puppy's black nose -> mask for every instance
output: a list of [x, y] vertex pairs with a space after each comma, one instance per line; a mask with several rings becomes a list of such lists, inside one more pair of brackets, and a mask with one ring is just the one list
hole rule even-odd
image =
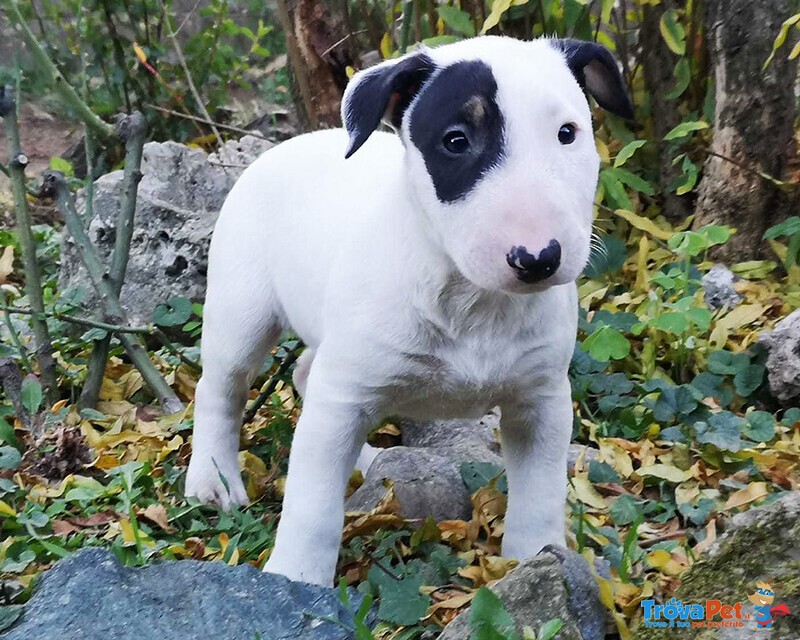
[[518, 279], [529, 284], [539, 282], [553, 275], [560, 265], [561, 255], [561, 246], [557, 240], [552, 239], [547, 246], [541, 251], [537, 257], [528, 252], [525, 246], [514, 246], [507, 255], [507, 263], [515, 272]]

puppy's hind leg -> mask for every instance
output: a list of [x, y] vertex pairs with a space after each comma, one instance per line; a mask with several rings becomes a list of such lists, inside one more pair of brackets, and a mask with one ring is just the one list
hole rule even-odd
[[248, 502], [238, 463], [239, 438], [242, 416], [252, 375], [263, 362], [270, 348], [275, 344], [282, 330], [280, 307], [271, 291], [254, 293], [240, 278], [225, 277], [218, 272], [209, 284], [205, 307], [201, 349], [203, 373], [196, 392], [193, 450], [186, 478], [186, 495], [198, 498], [202, 503], [214, 503], [227, 510], [233, 505], [242, 505]]

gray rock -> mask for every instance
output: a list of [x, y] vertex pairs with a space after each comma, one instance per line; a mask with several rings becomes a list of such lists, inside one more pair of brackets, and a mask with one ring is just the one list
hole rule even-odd
[[[423, 519], [432, 515], [436, 520], [469, 519], [472, 511], [470, 496], [461, 477], [461, 467], [464, 462], [487, 462], [502, 467], [503, 463], [498, 440], [495, 434], [499, 431], [500, 419], [499, 411], [494, 410], [479, 420], [447, 420], [427, 422], [400, 420], [403, 446], [382, 450], [369, 467], [362, 485], [348, 500], [346, 507], [348, 511], [370, 511], [376, 507], [387, 491], [387, 481], [392, 481], [403, 516], [412, 519]], [[570, 446], [568, 454], [568, 467], [571, 473], [580, 455], [585, 455], [585, 463], [597, 456], [595, 449], [576, 444]]]
[[752, 611], [747, 597], [755, 591], [757, 582], [766, 581], [775, 587], [776, 593], [773, 605], [786, 604], [792, 613], [788, 616], [777, 618], [770, 634], [758, 630], [754, 620], [744, 620], [744, 627], [721, 629], [677, 629], [673, 631], [640, 626], [634, 636], [635, 640], [661, 640], [665, 638], [696, 638], [700, 640], [739, 640], [768, 637], [772, 640], [797, 640], [800, 636], [800, 581], [796, 578], [800, 573], [800, 491], [785, 492], [771, 504], [751, 509], [735, 516], [725, 523], [725, 532], [708, 550], [701, 559], [683, 573], [675, 597], [685, 603], [704, 603], [709, 599], [717, 599], [727, 604], [743, 603], [743, 611]]
[[463, 457], [484, 449], [499, 455], [500, 449], [499, 441], [494, 432], [499, 432], [499, 411], [494, 410], [479, 420], [446, 420], [427, 422], [418, 422], [406, 420], [402, 420], [399, 425], [401, 429], [403, 445], [410, 447], [422, 447], [450, 451], [456, 456]]
[[[98, 549], [86, 549], [58, 563], [45, 574], [17, 624], [0, 635], [1, 640], [153, 640], [160, 638], [175, 640], [208, 640], [214, 638], [229, 640], [346, 640], [352, 636], [340, 626], [322, 619], [328, 617], [352, 624], [352, 616], [339, 601], [338, 590], [289, 581], [286, 577], [261, 572], [249, 565], [230, 567], [222, 563], [185, 560], [132, 569], [123, 567], [110, 552]], [[360, 596], [351, 592], [352, 602], [360, 603]]]
[[767, 363], [767, 371], [769, 384], [772, 395], [784, 405], [797, 404], [800, 399], [800, 310], [796, 310], [787, 316], [778, 323], [773, 331], [764, 333], [759, 338], [758, 343], [766, 347], [769, 352]]
[[[424, 519], [431, 515], [435, 520], [470, 519], [471, 513], [470, 496], [461, 478], [460, 468], [462, 459], [428, 448], [394, 447], [380, 452], [370, 467], [362, 485], [346, 502], [346, 511], [368, 511], [375, 508], [387, 491], [385, 480], [392, 480], [396, 498], [399, 502], [401, 515], [410, 519]], [[486, 449], [476, 451], [470, 459], [500, 464], [500, 457]]]
[[[518, 634], [528, 625], [537, 635], [543, 625], [552, 619], [559, 618], [564, 622], [564, 626], [556, 636], [556, 640], [601, 640], [605, 637], [606, 618], [605, 609], [600, 602], [597, 585], [588, 566], [581, 556], [564, 548], [549, 547], [538, 556], [524, 560], [519, 566], [490, 588], [498, 595], [516, 623]], [[470, 637], [469, 623], [470, 611], [466, 611], [457, 616], [444, 630], [438, 640], [463, 640]]]
[[702, 278], [702, 284], [705, 294], [705, 303], [713, 310], [720, 309], [724, 307], [732, 308], [737, 305], [742, 301], [742, 297], [735, 289], [733, 284], [740, 279], [723, 264], [715, 264]]
[[[208, 245], [220, 209], [230, 189], [245, 167], [271, 146], [270, 142], [251, 136], [246, 136], [239, 141], [228, 142], [214, 155], [173, 142], [145, 144], [142, 168], [143, 178], [139, 186], [134, 231], [127, 274], [121, 298], [132, 325], [150, 322], [155, 305], [174, 296], [182, 296], [201, 301], [205, 295]], [[94, 215], [88, 226], [89, 235], [107, 264], [114, 246], [116, 217], [119, 209], [123, 171], [114, 171], [95, 180]], [[87, 304], [91, 304], [93, 291], [72, 239], [64, 234], [59, 289], [77, 285], [85, 289]], [[78, 199], [79, 212], [85, 212], [85, 196]]]

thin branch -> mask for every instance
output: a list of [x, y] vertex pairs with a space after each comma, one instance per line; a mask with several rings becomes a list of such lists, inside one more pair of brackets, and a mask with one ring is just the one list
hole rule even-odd
[[182, 118], [209, 125], [212, 125], [218, 128], [247, 135], [251, 135], [265, 140], [269, 139], [258, 131], [249, 130], [229, 125], [222, 124], [214, 121], [162, 107], [145, 102], [144, 107], [153, 109], [160, 112], [168, 115]]
[[46, 317], [86, 327], [99, 329], [117, 334], [121, 333], [145, 335], [155, 335], [154, 330], [150, 327], [146, 326], [138, 327], [131, 327], [94, 320], [54, 311], [46, 311], [39, 312], [29, 307], [17, 307], [4, 305], [0, 305], [0, 311], [9, 314]]
[[16, 0], [0, 0], [0, 4], [4, 7], [11, 23], [20, 34], [25, 42], [30, 53], [39, 67], [44, 77], [44, 85], [49, 87], [58, 94], [66, 105], [71, 108], [82, 121], [104, 140], [112, 139], [115, 129], [97, 116], [70, 85], [55, 65], [37, 38], [30, 29], [22, 15]]
[[[22, 251], [25, 279], [25, 290], [32, 307], [38, 311], [44, 311], [44, 303], [40, 272], [36, 257], [36, 247], [27, 200], [25, 169], [28, 163], [28, 157], [22, 152], [16, 111], [17, 103], [13, 88], [0, 88], [0, 115], [3, 119], [8, 150], [10, 178], [15, 209], [17, 233]], [[33, 326], [39, 365], [45, 396], [50, 404], [55, 403], [58, 399], [56, 368], [50, 337], [46, 321], [42, 318], [34, 317]]]
[[252, 421], [257, 412], [274, 392], [277, 385], [281, 377], [287, 372], [289, 368], [298, 358], [300, 349], [302, 345], [298, 344], [293, 351], [289, 352], [284, 358], [280, 366], [274, 375], [270, 377], [269, 381], [244, 414], [244, 423]]
[[709, 155], [730, 163], [746, 172], [759, 177], [779, 188], [786, 190], [796, 188], [800, 186], [797, 182], [789, 181], [783, 181], [772, 176], [766, 173], [748, 166], [734, 159], [719, 153], [713, 151], [705, 148], [705, 152]]
[[638, 543], [641, 548], [646, 548], [654, 545], [658, 543], [687, 536], [688, 533], [685, 529], [676, 531], [661, 535], [648, 539], [642, 540]]
[[202, 366], [197, 362], [188, 357], [183, 353], [172, 343], [164, 332], [159, 328], [154, 326], [152, 330], [152, 335], [154, 335], [168, 351], [177, 357], [185, 364], [197, 372], [202, 372]]
[[[119, 138], [124, 140], [126, 151], [121, 201], [115, 227], [115, 243], [112, 255], [109, 277], [111, 288], [116, 296], [120, 296], [127, 268], [134, 225], [135, 208], [139, 184], [142, 178], [141, 167], [143, 148], [147, 132], [146, 122], [141, 113], [136, 112], [128, 116], [122, 117], [117, 124], [117, 133]], [[96, 341], [89, 359], [87, 376], [81, 394], [79, 404], [80, 408], [92, 408], [96, 407], [101, 389], [111, 344], [111, 335], [109, 334]]]
[[[52, 170], [44, 173], [43, 194], [55, 197], [69, 232], [78, 247], [80, 256], [89, 277], [99, 296], [100, 301], [108, 317], [118, 318], [124, 326], [127, 316], [113, 288], [110, 278], [106, 272], [75, 208], [75, 204], [62, 174]], [[146, 383], [167, 413], [174, 413], [182, 409], [182, 403], [155, 367], [141, 343], [129, 334], [121, 333], [118, 338], [128, 354], [131, 361], [141, 374]]]
[[324, 58], [335, 49], [346, 41], [353, 36], [362, 34], [368, 31], [365, 29], [355, 32], [349, 33], [336, 42], [323, 52], [319, 57], [324, 59]]
[[[13, 314], [31, 316], [38, 315], [85, 327], [99, 329], [114, 334], [131, 334], [155, 337], [168, 351], [180, 359], [184, 364], [197, 371], [202, 371], [201, 365], [184, 354], [169, 339], [163, 331], [155, 325], [137, 326], [125, 326], [76, 316], [69, 314], [53, 311], [45, 311], [39, 314], [30, 307], [19, 307], [0, 305], [0, 310], [8, 317]], [[21, 344], [18, 348], [22, 349]]]
[[[211, 122], [211, 118], [206, 108], [205, 103], [197, 89], [193, 81], [191, 73], [178, 40], [172, 26], [172, 22], [167, 10], [166, 6], [163, 0], [159, 0], [165, 19], [165, 24], [167, 35], [171, 41], [180, 65], [183, 70], [190, 90], [202, 114], [207, 120]], [[220, 146], [224, 142], [215, 124], [211, 123], [210, 126]]]

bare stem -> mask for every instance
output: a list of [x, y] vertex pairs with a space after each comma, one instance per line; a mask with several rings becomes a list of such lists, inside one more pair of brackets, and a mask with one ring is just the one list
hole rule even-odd
[[[43, 193], [54, 196], [63, 215], [69, 232], [79, 249], [79, 253], [88, 275], [97, 292], [107, 317], [119, 319], [120, 324], [125, 325], [127, 316], [112, 285], [110, 277], [106, 272], [75, 208], [75, 204], [62, 174], [52, 171], [44, 173]], [[155, 367], [139, 340], [126, 333], [119, 333], [118, 338], [132, 362], [142, 375], [145, 382], [157, 398], [167, 413], [174, 413], [182, 409], [182, 403]]]
[[107, 140], [113, 137], [114, 131], [113, 127], [98, 117], [69, 84], [53, 62], [37, 38], [28, 26], [20, 11], [17, 0], [0, 0], [0, 6], [4, 7], [11, 23], [20, 34], [44, 77], [44, 85], [53, 89], [70, 108], [75, 112], [78, 117], [102, 139]]
[[[36, 259], [35, 246], [30, 215], [28, 208], [25, 178], [25, 168], [29, 160], [22, 151], [17, 119], [15, 94], [10, 87], [0, 89], [0, 117], [3, 118], [9, 158], [9, 171], [15, 208], [17, 232], [22, 252], [25, 275], [25, 290], [31, 305], [38, 313], [44, 311], [44, 304], [39, 267]], [[51, 404], [58, 400], [58, 393], [55, 362], [49, 333], [45, 319], [37, 315], [32, 320], [42, 384], [47, 399]]]
[[222, 145], [223, 141], [218, 130], [212, 120], [206, 108], [205, 103], [195, 85], [189, 68], [173, 28], [171, 18], [168, 13], [167, 8], [163, 0], [159, 0], [165, 18], [164, 22], [167, 34], [170, 39], [179, 62], [183, 70], [190, 90], [203, 116], [208, 122], [216, 138], [219, 145]]
[[154, 335], [154, 331], [150, 326], [132, 327], [108, 323], [97, 320], [88, 319], [59, 312], [51, 311], [38, 312], [29, 307], [18, 307], [2, 305], [0, 310], [7, 314], [11, 314], [31, 316], [39, 315], [82, 326], [99, 329], [113, 333], [121, 333], [147, 335]]
[[302, 345], [298, 345], [295, 349], [287, 354], [276, 372], [269, 380], [266, 385], [244, 414], [244, 422], [250, 422], [261, 407], [273, 393], [281, 377], [287, 372], [289, 368], [298, 358]]
[[[43, 316], [85, 327], [98, 329], [115, 334], [132, 334], [155, 337], [168, 351], [180, 359], [184, 364], [197, 371], [202, 371], [201, 365], [181, 352], [179, 348], [173, 343], [169, 339], [160, 328], [154, 325], [138, 326], [126, 326], [90, 319], [53, 311], [44, 311]], [[0, 311], [4, 312], [4, 316], [8, 318], [13, 314], [32, 316], [38, 313], [29, 307], [19, 307], [0, 305]], [[23, 347], [19, 343], [18, 348], [22, 351]]]
[[[136, 112], [128, 116], [122, 116], [117, 125], [117, 134], [125, 142], [126, 152], [122, 191], [122, 199], [115, 227], [115, 242], [109, 275], [111, 288], [116, 296], [120, 296], [127, 268], [134, 225], [135, 210], [139, 183], [142, 179], [141, 164], [144, 143], [146, 138], [147, 128], [145, 120], [141, 113]], [[111, 344], [111, 334], [95, 342], [88, 364], [88, 373], [82, 391], [79, 403], [81, 408], [95, 408], [98, 401]]]
[[227, 130], [245, 135], [249, 135], [264, 139], [268, 139], [260, 131], [254, 130], [249, 130], [234, 126], [219, 123], [203, 118], [147, 103], [145, 103], [144, 107], [153, 109], [165, 114], [190, 120], [200, 123], [214, 126], [220, 129]]

